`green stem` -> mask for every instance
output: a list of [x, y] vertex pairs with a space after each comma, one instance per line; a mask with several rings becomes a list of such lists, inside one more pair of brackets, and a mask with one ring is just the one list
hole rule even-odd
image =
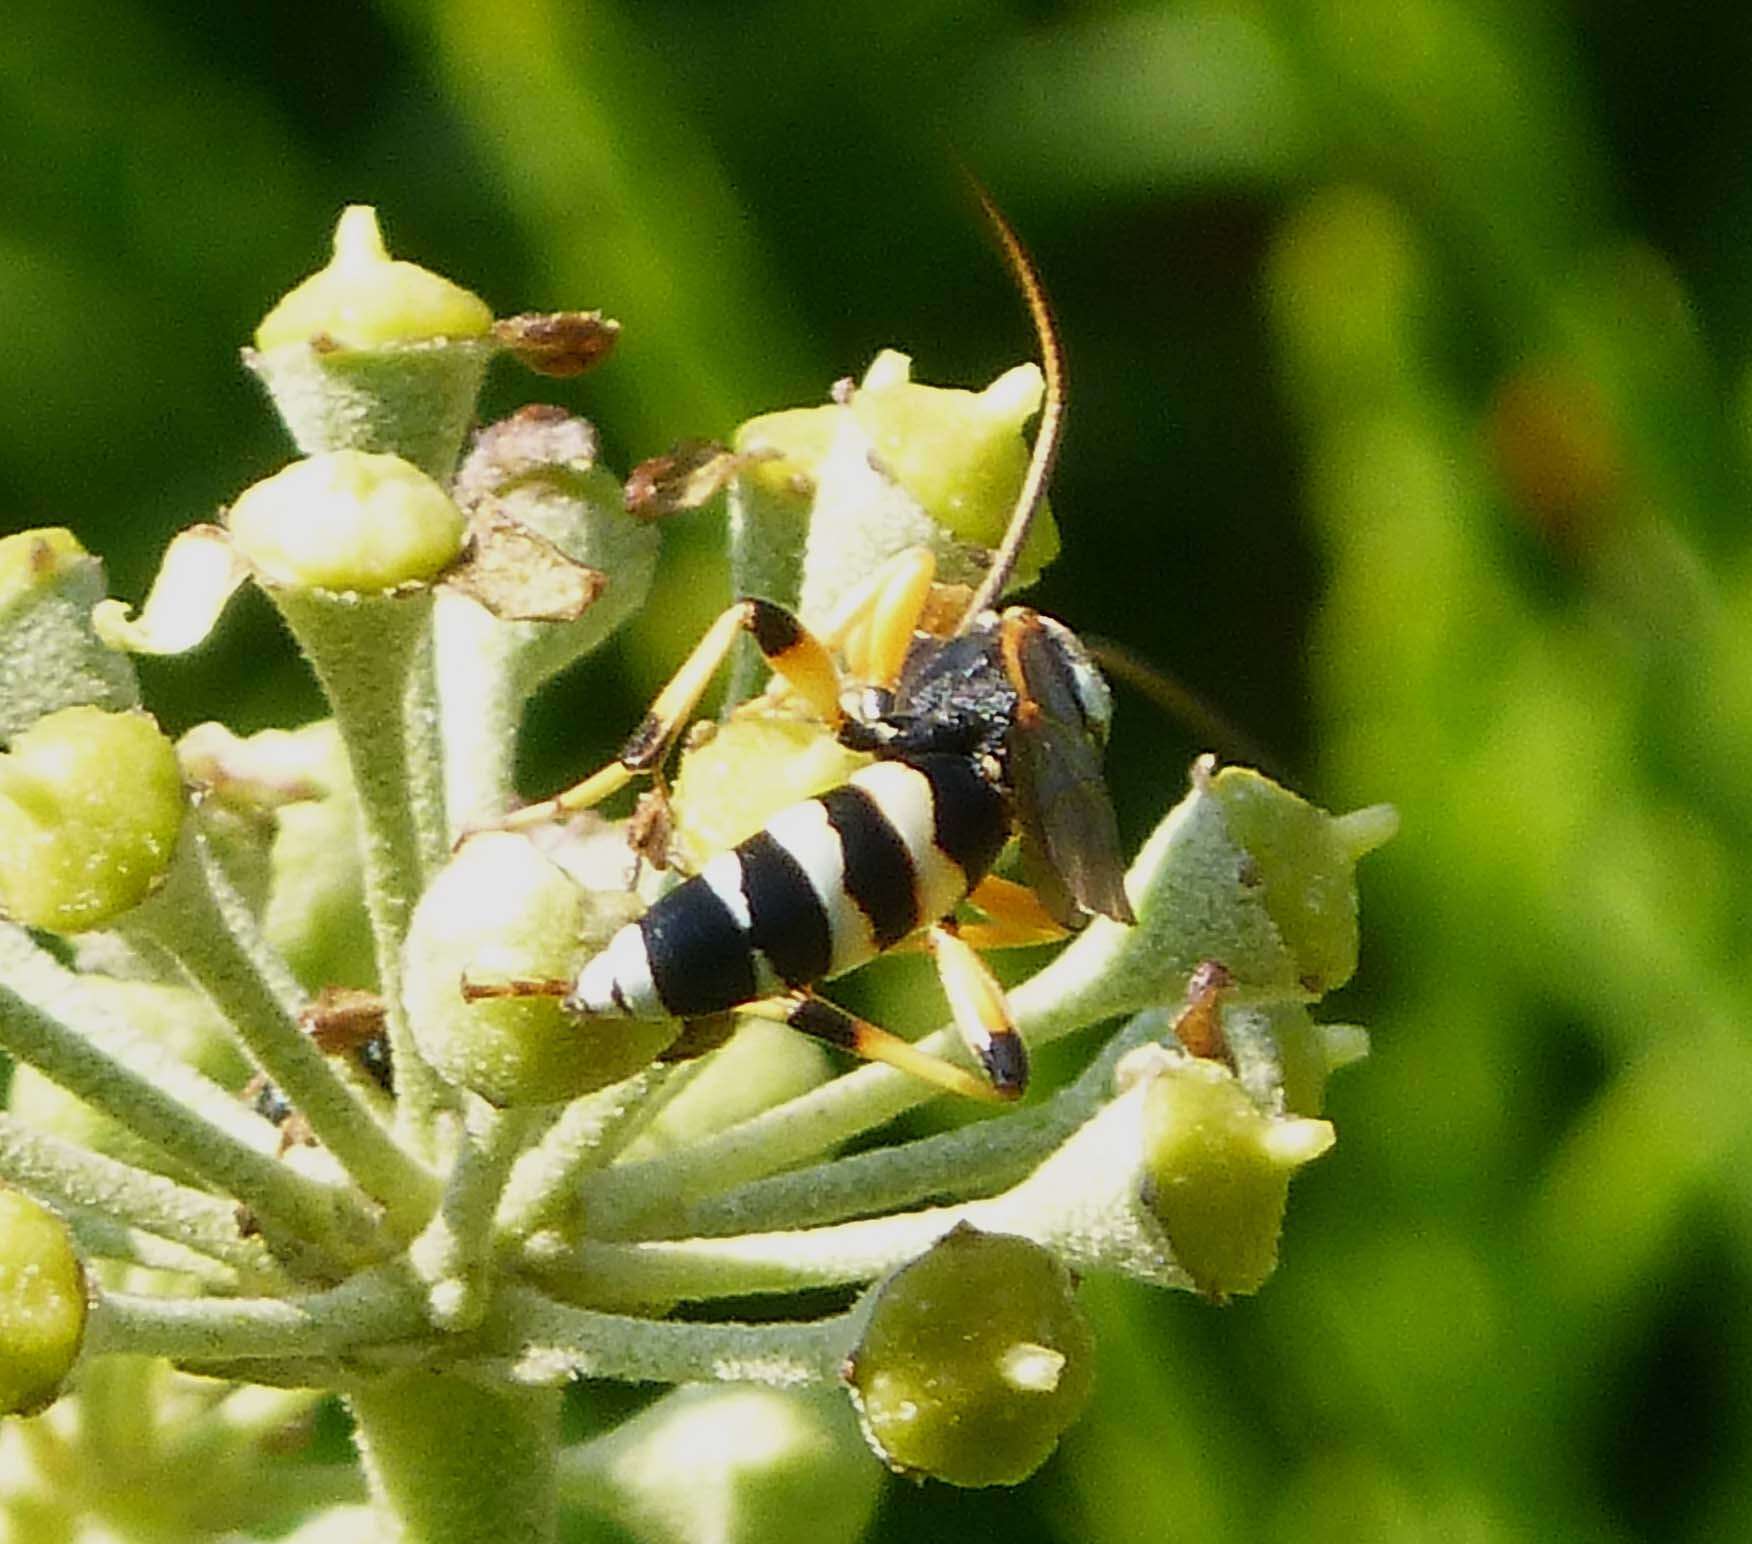
[[371, 1494], [382, 1519], [381, 1536], [412, 1544], [541, 1544], [554, 1539], [557, 1526], [556, 1478], [560, 1400], [559, 1391], [499, 1386], [461, 1374], [416, 1371], [361, 1387], [347, 1396]]
[[398, 1272], [379, 1271], [359, 1274], [329, 1291], [295, 1298], [170, 1298], [127, 1293], [100, 1293], [93, 1303], [86, 1330], [85, 1355], [137, 1354], [196, 1361], [322, 1356], [411, 1337], [424, 1327], [418, 1299]]
[[1114, 1067], [1127, 1050], [1169, 1034], [1172, 1020], [1160, 1009], [1136, 1014], [1074, 1082], [1042, 1105], [900, 1145], [879, 1148], [757, 1180], [722, 1195], [707, 1197], [684, 1214], [684, 1228], [695, 1235], [714, 1236], [827, 1223], [852, 1215], [890, 1211], [930, 1196], [993, 1191], [1012, 1183], [1050, 1153], [1111, 1096]]
[[[207, 1293], [229, 1296], [238, 1292], [243, 1282], [235, 1269], [160, 1236], [116, 1221], [103, 1213], [76, 1208], [63, 1202], [55, 1204], [72, 1231], [79, 1254], [88, 1260], [133, 1265], [182, 1274]], [[252, 1279], [251, 1290], [263, 1290], [279, 1284], [284, 1279], [265, 1275]], [[33, 1191], [40, 1198], [47, 1198], [45, 1190]]]
[[[273, 1152], [279, 1139], [276, 1130], [230, 1091], [219, 1086], [128, 1024], [113, 1002], [95, 994], [86, 975], [68, 969], [17, 927], [0, 923], [0, 979], [38, 1011], [156, 1085], [191, 1113], [243, 1144], [261, 1152]], [[174, 976], [180, 967], [150, 939], [137, 939], [135, 949], [156, 973]]]
[[958, 1224], [1028, 1238], [1057, 1254], [1071, 1268], [1119, 1270], [1165, 1287], [1191, 1287], [1191, 1280], [1175, 1262], [1159, 1226], [1140, 1201], [1143, 1088], [1138, 1087], [1103, 1106], [1026, 1179], [1002, 1194], [969, 1202], [812, 1228], [721, 1238], [615, 1243], [581, 1240], [558, 1259], [531, 1258], [531, 1265], [565, 1285], [568, 1294], [611, 1305], [667, 1303], [869, 1281], [919, 1255]]
[[512, 1165], [541, 1116], [541, 1111], [495, 1109], [476, 1096], [466, 1095], [464, 1138], [436, 1212], [408, 1253], [415, 1272], [427, 1288], [428, 1315], [435, 1326], [452, 1331], [473, 1327], [485, 1312], [494, 1215]]
[[434, 770], [426, 767], [417, 781], [411, 770], [407, 729], [410, 675], [429, 628], [432, 600], [429, 589], [398, 596], [360, 596], [276, 589], [269, 592], [310, 662], [334, 712], [355, 781], [360, 810], [366, 897], [397, 1080], [397, 1130], [429, 1149], [436, 1113], [450, 1104], [445, 1087], [419, 1053], [411, 1034], [401, 992], [402, 948], [408, 922], [423, 885], [422, 839], [410, 789], [428, 784]]
[[0, 1176], [55, 1206], [80, 1208], [119, 1226], [133, 1226], [260, 1280], [279, 1280], [282, 1274], [260, 1240], [240, 1236], [234, 1203], [31, 1129], [14, 1117], [0, 1112]]
[[583, 1176], [608, 1164], [690, 1080], [702, 1063], [696, 1062], [683, 1067], [657, 1063], [608, 1088], [580, 1098], [571, 1103], [543, 1139], [516, 1162], [500, 1203], [496, 1224], [502, 1238], [518, 1239], [553, 1220], [570, 1203]]
[[407, 796], [412, 814], [422, 872], [429, 877], [446, 861], [454, 836], [447, 818], [446, 758], [434, 639], [429, 628], [417, 644], [410, 667], [404, 714], [407, 730]]
[[781, 1387], [835, 1383], [862, 1323], [850, 1313], [807, 1323], [737, 1324], [668, 1321], [608, 1313], [561, 1304], [528, 1289], [508, 1289], [499, 1299], [496, 1316], [483, 1337], [483, 1350], [503, 1358], [496, 1363], [518, 1381], [540, 1384], [563, 1381], [573, 1377], [601, 1377], [666, 1384], [715, 1381], [754, 1382]]
[[122, 1064], [0, 984], [0, 1046], [158, 1147], [210, 1184], [247, 1205], [265, 1234], [304, 1268], [318, 1267], [309, 1241], [330, 1236], [338, 1193], [297, 1173], [198, 1117], [158, 1084]]
[[162, 890], [129, 917], [126, 931], [145, 936], [174, 956], [230, 1023], [254, 1060], [309, 1122], [314, 1133], [365, 1192], [383, 1204], [394, 1221], [408, 1227], [423, 1219], [436, 1196], [435, 1181], [378, 1121], [364, 1101], [342, 1079], [296, 1020], [300, 990], [260, 935], [246, 905], [225, 878], [202, 835], [192, 831]]
[[[728, 1129], [657, 1158], [615, 1167], [588, 1178], [583, 1191], [593, 1233], [605, 1238], [639, 1232], [645, 1219], [671, 1216], [676, 1196], [701, 1198], [805, 1162], [941, 1094], [938, 1089], [887, 1066], [869, 1064]], [[1138, 1003], [1129, 1003], [1107, 987], [1105, 971], [1118, 925], [1099, 919], [1051, 964], [1009, 996], [1015, 1024], [1030, 1045], [1039, 1046]], [[965, 1055], [958, 1032], [948, 1026], [920, 1040], [920, 1049], [954, 1059]]]

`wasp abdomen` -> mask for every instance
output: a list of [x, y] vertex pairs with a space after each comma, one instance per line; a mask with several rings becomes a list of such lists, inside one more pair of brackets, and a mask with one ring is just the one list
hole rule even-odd
[[701, 872], [658, 900], [639, 922], [625, 926], [581, 972], [566, 1003], [575, 1012], [594, 1015], [695, 1017], [720, 1012], [787, 988], [805, 986], [855, 967], [953, 909], [994, 862], [1010, 832], [1009, 801], [969, 757], [936, 753], [878, 762], [855, 773], [846, 784], [781, 811], [759, 832], [708, 862]]

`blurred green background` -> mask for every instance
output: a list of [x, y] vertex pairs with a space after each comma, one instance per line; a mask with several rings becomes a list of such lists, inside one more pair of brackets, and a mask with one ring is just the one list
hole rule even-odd
[[[69, 523], [110, 559], [116, 593], [140, 596], [164, 538], [281, 462], [287, 447], [234, 354], [272, 298], [320, 261], [340, 204], [376, 202], [393, 248], [466, 282], [501, 310], [601, 304], [625, 324], [621, 352], [596, 376], [545, 393], [598, 419], [617, 466], [776, 406], [810, 402], [888, 343], [914, 353], [921, 378], [979, 384], [1033, 348], [1015, 298], [953, 179], [951, 147], [980, 170], [1032, 246], [1061, 316], [1073, 380], [1069, 439], [1054, 493], [1067, 547], [1038, 604], [1171, 669], [1329, 807], [1395, 800], [1404, 834], [1365, 866], [1363, 970], [1325, 1015], [1368, 1023], [1377, 1052], [1331, 1090], [1340, 1146], [1298, 1184], [1278, 1278], [1229, 1310], [1092, 1280], [1104, 1356], [1098, 1404], [1037, 1479], [1008, 1495], [891, 1487], [878, 1526], [888, 1540], [1722, 1540], [1752, 1537], [1752, 1007], [1745, 872], [1752, 841], [1752, 394], [1752, 30], [1743, 7], [1441, 0], [1146, 4], [468, 0], [218, 7], [192, 0], [13, 0], [0, 55], [0, 523]], [[707, 520], [674, 541], [665, 589], [634, 636], [543, 701], [531, 787], [600, 756], [722, 595]], [[314, 712], [316, 699], [263, 610], [242, 607], [201, 657], [150, 667], [150, 697], [176, 730], [214, 710], [246, 729]], [[1124, 692], [1112, 775], [1128, 835], [1139, 837], [1181, 789], [1194, 738]], [[500, 408], [533, 394], [505, 368], [491, 389]]]

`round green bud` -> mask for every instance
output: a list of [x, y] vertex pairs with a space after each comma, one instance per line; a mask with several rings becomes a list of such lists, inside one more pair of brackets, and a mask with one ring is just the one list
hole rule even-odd
[[1393, 834], [1393, 813], [1384, 806], [1338, 818], [1298, 797], [1257, 772], [1235, 767], [1222, 769], [1210, 783], [1232, 837], [1252, 861], [1251, 882], [1257, 884], [1272, 921], [1297, 962], [1300, 981], [1316, 995], [1343, 984], [1355, 970], [1358, 945], [1358, 918], [1354, 871], [1357, 857]]
[[186, 805], [175, 749], [150, 716], [140, 711], [109, 712], [93, 707], [71, 707], [45, 716], [14, 738], [10, 752], [0, 754], [0, 909], [19, 923], [61, 932], [74, 932], [107, 924], [139, 903], [158, 885], [172, 861]]
[[869, 1442], [894, 1470], [966, 1487], [1017, 1484], [1038, 1469], [1082, 1410], [1093, 1384], [1093, 1334], [1075, 1302], [1072, 1278], [1057, 1257], [1030, 1241], [961, 1226], [873, 1288], [868, 1323], [844, 1371]]
[[788, 1390], [737, 1385], [685, 1387], [670, 1393], [590, 1446], [588, 1506], [646, 1544], [836, 1544], [852, 1544], [863, 1536], [877, 1501], [882, 1471], [872, 1460], [843, 1401], [828, 1390]]
[[336, 449], [296, 461], [246, 490], [230, 508], [226, 520], [236, 547], [266, 582], [292, 589], [376, 593], [431, 580], [459, 556], [465, 536], [464, 518], [442, 486], [396, 454]]
[[481, 337], [490, 331], [493, 319], [489, 307], [471, 292], [415, 264], [389, 258], [372, 206], [347, 206], [336, 225], [331, 262], [287, 293], [260, 323], [254, 337], [257, 349], [318, 341], [349, 348], [368, 348], [447, 337]]
[[444, 1077], [502, 1107], [564, 1101], [618, 1081], [646, 1065], [673, 1040], [680, 1026], [676, 1021], [582, 1020], [566, 1013], [555, 996], [464, 999], [463, 981], [482, 986], [514, 979], [566, 980], [631, 912], [581, 888], [520, 834], [487, 831], [468, 840], [426, 890], [411, 921], [404, 959], [404, 998], [419, 1050]]
[[1260, 1109], [1226, 1068], [1210, 1060], [1175, 1058], [1161, 1061], [1144, 1095], [1143, 1132], [1145, 1147], [1144, 1199], [1164, 1230], [1176, 1258], [1201, 1292], [1216, 1299], [1256, 1290], [1273, 1270], [1291, 1176], [1297, 1168], [1324, 1153], [1334, 1142], [1331, 1124], [1318, 1119], [1273, 1117]]
[[696, 865], [751, 835], [780, 810], [845, 782], [870, 757], [847, 749], [818, 721], [747, 712], [730, 719], [683, 753], [671, 791], [676, 843], [681, 853]]
[[50, 1211], [17, 1191], [0, 1187], [0, 1414], [32, 1414], [52, 1402], [78, 1357], [89, 1303], [83, 1271], [65, 1224]]

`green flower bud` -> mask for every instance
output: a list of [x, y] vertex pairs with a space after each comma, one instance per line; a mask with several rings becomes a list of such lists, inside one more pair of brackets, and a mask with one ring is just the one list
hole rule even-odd
[[21, 601], [82, 567], [90, 556], [70, 530], [63, 528], [42, 528], [0, 537], [0, 614], [7, 612]]
[[[994, 549], [1005, 534], [1030, 455], [1021, 429], [1039, 409], [1045, 386], [1039, 367], [1032, 363], [1015, 366], [980, 392], [915, 384], [910, 378], [911, 358], [887, 349], [874, 360], [850, 404], [879, 461], [928, 514], [957, 539]], [[1059, 542], [1049, 509], [1041, 509], [1019, 560], [1017, 582], [1027, 584], [1057, 555]]]
[[103, 925], [140, 903], [163, 879], [175, 850], [186, 804], [174, 748], [149, 715], [136, 711], [110, 713], [95, 707], [72, 707], [47, 715], [14, 739], [10, 753], [0, 754], [0, 910], [26, 925], [69, 933]]
[[56, 1215], [15, 1190], [0, 1188], [0, 1414], [32, 1414], [53, 1401], [78, 1356], [84, 1332], [88, 1303], [85, 1279], [68, 1230]]
[[42, 528], [0, 537], [0, 737], [14, 734], [42, 716], [65, 706], [89, 704], [115, 709], [133, 706], [139, 697], [128, 659], [100, 643], [91, 624], [91, 611], [106, 589], [102, 567], [65, 528]]
[[216, 722], [197, 725], [177, 745], [188, 780], [207, 789], [206, 828], [233, 882], [247, 863], [245, 894], [258, 899], [263, 934], [312, 993], [325, 986], [375, 987], [375, 959], [364, 901], [356, 790], [337, 726], [327, 718], [290, 731], [268, 730], [241, 739]]
[[231, 507], [226, 518], [234, 544], [267, 583], [295, 590], [378, 593], [431, 580], [459, 556], [465, 535], [465, 520], [451, 499], [433, 479], [396, 455], [339, 449], [299, 460], [248, 488]]
[[398, 454], [435, 476], [448, 480], [470, 423], [485, 368], [497, 349], [489, 308], [476, 296], [416, 265], [389, 259], [370, 207], [347, 208], [336, 229], [333, 261], [288, 294], [263, 320], [244, 362], [262, 378], [299, 448], [308, 454], [347, 449]]
[[[909, 357], [889, 349], [876, 357], [860, 386], [831, 405], [766, 414], [741, 426], [734, 447], [747, 459], [732, 492], [733, 550], [745, 547], [737, 583], [758, 593], [799, 596], [801, 613], [812, 623], [829, 613], [839, 595], [883, 560], [908, 547], [926, 545], [938, 555], [941, 579], [975, 584], [1008, 525], [1030, 455], [1021, 430], [1040, 405], [1044, 385], [1037, 365], [1018, 365], [980, 392], [927, 386], [911, 382]], [[1057, 555], [1058, 540], [1049, 510], [1043, 508], [1035, 519], [1013, 582], [1026, 585]], [[794, 550], [803, 541], [802, 564], [780, 560], [764, 549]]]
[[1296, 1169], [1327, 1151], [1335, 1140], [1331, 1125], [1320, 1119], [1271, 1117], [1256, 1104], [1226, 1068], [1211, 1061], [1150, 1052], [1152, 1079], [1145, 1093], [1142, 1122], [1146, 1169], [1144, 1200], [1162, 1226], [1177, 1259], [1201, 1292], [1216, 1299], [1256, 1290], [1273, 1270], [1290, 1180]]
[[614, 912], [612, 900], [584, 891], [519, 834], [486, 831], [466, 842], [428, 888], [412, 918], [405, 953], [404, 997], [420, 1051], [444, 1077], [502, 1107], [563, 1101], [618, 1081], [647, 1064], [674, 1039], [680, 1025], [675, 1021], [580, 1020], [566, 1014], [553, 996], [464, 1000], [463, 978], [481, 985], [512, 978], [568, 979], [590, 950], [601, 946], [630, 912]]
[[966, 1487], [1017, 1484], [1038, 1469], [1081, 1410], [1091, 1391], [1094, 1347], [1091, 1331], [1076, 1305], [1071, 1277], [1055, 1256], [1030, 1241], [962, 1226], [871, 1289], [868, 1321], [845, 1372], [869, 1442], [893, 1469]]
[[277, 303], [258, 326], [254, 344], [262, 350], [320, 340], [347, 348], [369, 348], [441, 337], [481, 337], [491, 330], [491, 309], [473, 293], [414, 263], [389, 258], [373, 207], [354, 204], [344, 210], [336, 226], [330, 263], [297, 285]]
[[752, 834], [780, 810], [840, 784], [870, 758], [841, 746], [830, 730], [815, 721], [745, 713], [729, 720], [683, 754], [671, 791], [676, 844], [681, 854], [695, 866]]
[[1258, 884], [1268, 913], [1298, 963], [1302, 985], [1318, 995], [1346, 982], [1355, 969], [1358, 943], [1357, 900], [1353, 868], [1358, 857], [1392, 837], [1398, 819], [1388, 807], [1375, 807], [1338, 818], [1299, 798], [1255, 771], [1227, 767], [1214, 777], [1209, 789], [1220, 803], [1231, 834], [1253, 863], [1251, 882]]
[[844, 1403], [827, 1391], [781, 1390], [751, 1386], [692, 1386], [672, 1392], [588, 1448], [586, 1504], [646, 1544], [850, 1544], [862, 1537], [877, 1502], [881, 1469], [872, 1460]]

